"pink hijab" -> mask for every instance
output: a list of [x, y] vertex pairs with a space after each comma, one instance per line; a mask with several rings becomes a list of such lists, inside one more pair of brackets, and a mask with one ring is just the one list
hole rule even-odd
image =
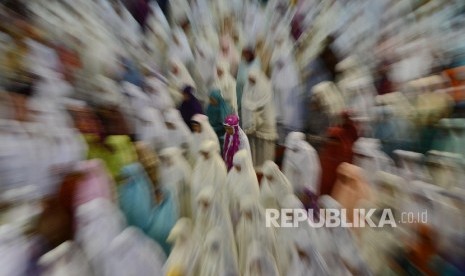
[[233, 127], [234, 131], [233, 135], [226, 133], [225, 138], [223, 149], [223, 158], [225, 162], [228, 172], [232, 168], [233, 164], [233, 158], [235, 154], [239, 149], [240, 145], [239, 128], [239, 117], [234, 114], [227, 116], [223, 125]]

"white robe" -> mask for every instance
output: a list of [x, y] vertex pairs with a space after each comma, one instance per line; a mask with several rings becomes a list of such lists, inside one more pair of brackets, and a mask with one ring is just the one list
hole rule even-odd
[[163, 159], [169, 159], [169, 165], [165, 162], [163, 162], [160, 168], [161, 176], [160, 182], [162, 186], [169, 190], [177, 203], [178, 209], [180, 212], [180, 217], [191, 217], [192, 215], [190, 193], [191, 195], [191, 178], [192, 172], [190, 166], [182, 154], [182, 151], [178, 148], [166, 148], [160, 152], [160, 157]]
[[242, 98], [242, 124], [244, 131], [248, 136], [251, 145], [252, 159], [255, 167], [259, 167], [267, 160], [274, 160], [275, 141], [277, 137], [276, 121], [275, 114], [274, 105], [272, 101], [272, 91], [271, 84], [264, 73], [254, 67], [249, 73], [249, 77], [254, 77], [256, 81], [254, 85], [248, 82], [245, 86]]
[[[193, 203], [203, 188], [207, 186], [211, 186], [214, 187], [216, 196], [221, 199], [228, 195], [224, 194], [226, 185], [227, 173], [226, 167], [222, 158], [217, 150], [215, 143], [211, 141], [203, 142], [200, 150], [209, 154], [209, 158], [205, 159], [203, 155], [198, 155], [197, 161], [193, 173], [191, 194]], [[193, 205], [193, 210], [196, 210], [196, 204]]]
[[238, 113], [237, 101], [236, 82], [233, 76], [229, 72], [229, 65], [225, 62], [218, 62], [216, 67], [222, 69], [223, 75], [220, 77], [215, 71], [215, 81], [213, 86], [221, 91], [221, 95], [226, 102], [232, 107], [234, 113]]
[[199, 123], [201, 128], [201, 133], [195, 133], [197, 132], [192, 133], [192, 138], [190, 148], [190, 158], [196, 160], [200, 149], [202, 144], [207, 141], [211, 141], [215, 143], [216, 150], [220, 153], [220, 146], [218, 138], [216, 134], [210, 124], [207, 116], [201, 114], [197, 114], [192, 117], [192, 121]]
[[285, 152], [283, 164], [283, 172], [292, 184], [295, 193], [300, 193], [307, 189], [315, 194], [319, 194], [319, 183], [321, 175], [321, 165], [316, 150], [304, 140], [305, 135], [303, 133], [295, 132], [291, 132], [286, 139], [286, 146], [287, 148]]

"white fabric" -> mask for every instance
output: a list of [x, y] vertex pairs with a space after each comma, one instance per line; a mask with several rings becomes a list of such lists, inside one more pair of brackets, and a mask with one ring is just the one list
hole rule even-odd
[[230, 246], [224, 236], [224, 234], [221, 228], [214, 228], [208, 232], [202, 251], [201, 257], [202, 256], [199, 267], [199, 275], [206, 276], [220, 276], [239, 275], [239, 272], [237, 262], [237, 258], [235, 255], [234, 245]]
[[190, 47], [189, 42], [186, 35], [180, 27], [176, 26], [172, 28], [172, 41], [169, 47], [169, 53], [168, 55], [170, 59], [179, 59], [182, 63], [186, 65], [190, 62], [194, 61], [194, 56]]
[[392, 159], [381, 150], [381, 146], [379, 140], [370, 138], [361, 137], [354, 143], [353, 147], [354, 157], [353, 164], [362, 168], [367, 179], [373, 186], [375, 179], [375, 175], [378, 171], [382, 171], [390, 173], [395, 173], [395, 165]]
[[[186, 86], [191, 86], [195, 88], [196, 86], [194, 81], [186, 67], [180, 59], [176, 58], [172, 58], [170, 61], [170, 70], [168, 78], [169, 86], [169, 91], [171, 96], [173, 100], [176, 105], [180, 104], [182, 102], [183, 96], [181, 93], [182, 89]], [[173, 71], [177, 70], [176, 73]]]
[[[251, 162], [251, 158], [245, 150], [240, 150], [234, 155], [233, 160], [234, 167], [229, 171], [227, 178], [227, 187], [230, 203], [229, 201], [230, 206], [229, 207], [233, 221], [236, 222], [239, 217], [239, 205], [241, 198], [245, 195], [253, 197], [257, 200], [259, 199], [259, 189], [258, 182], [253, 166]], [[236, 166], [240, 167], [240, 172], [236, 167]]]
[[169, 129], [166, 125], [162, 135], [161, 148], [176, 147], [180, 148], [187, 151], [190, 144], [191, 137], [191, 133], [183, 120], [179, 111], [175, 109], [169, 109], [163, 113], [165, 123], [169, 123], [174, 125], [174, 129]]
[[313, 194], [318, 194], [319, 190], [319, 183], [321, 175], [321, 165], [316, 150], [309, 144], [305, 140], [305, 134], [298, 132], [291, 132], [286, 139], [286, 150], [284, 155], [283, 168], [283, 173], [289, 180], [294, 188], [294, 192], [300, 193], [307, 189], [309, 189]]
[[239, 267], [241, 275], [245, 275], [247, 268], [248, 253], [249, 245], [254, 241], [258, 241], [263, 245], [265, 250], [268, 250], [275, 258], [277, 254], [276, 239], [274, 228], [265, 227], [265, 211], [260, 205], [256, 198], [247, 194], [244, 194], [240, 201], [240, 218], [236, 227], [236, 240], [238, 251]]
[[206, 141], [212, 141], [215, 145], [217, 151], [220, 152], [220, 146], [218, 138], [215, 132], [210, 124], [207, 116], [200, 114], [195, 114], [191, 120], [200, 124], [201, 131], [200, 133], [194, 132], [192, 134], [192, 138], [190, 148], [190, 153], [192, 158], [197, 159], [198, 154], [200, 150], [202, 144]]
[[262, 139], [271, 140], [275, 140], [277, 137], [276, 123], [274, 105], [272, 101], [272, 87], [270, 82], [264, 73], [259, 68], [252, 68], [249, 73], [248, 76], [255, 79], [255, 85], [248, 81], [244, 88], [244, 91], [242, 97], [242, 112], [241, 116], [242, 124], [245, 133], [249, 135], [254, 135]]
[[147, 85], [150, 87], [148, 93], [152, 101], [152, 106], [158, 110], [161, 111], [171, 108], [174, 108], [174, 103], [169, 93], [168, 88], [165, 82], [160, 79], [156, 77], [149, 77], [146, 81]]
[[[239, 127], [239, 138], [240, 142], [239, 146], [239, 150], [245, 150], [251, 158], [252, 157], [250, 144], [247, 136], [243, 130]], [[230, 146], [233, 141], [233, 139], [230, 139], [230, 144], [227, 145], [227, 149]]]
[[160, 157], [162, 161], [160, 168], [161, 175], [160, 180], [161, 185], [170, 191], [176, 201], [181, 217], [191, 217], [191, 200], [190, 196], [191, 192], [191, 179], [192, 171], [190, 166], [182, 154], [182, 151], [178, 148], [171, 147], [163, 149], [160, 153]]
[[[207, 160], [203, 154], [199, 154], [197, 160], [196, 165], [193, 172], [191, 193], [193, 201], [196, 199], [202, 189], [207, 186], [211, 186], [214, 187], [216, 196], [221, 199], [223, 198], [226, 185], [227, 173], [226, 167], [222, 158], [217, 150], [216, 145], [213, 141], [206, 140], [202, 143], [200, 151], [209, 155]], [[195, 206], [192, 207], [196, 210]]]
[[267, 250], [263, 250], [263, 244], [257, 241], [253, 241], [249, 246], [248, 251], [247, 262], [245, 276], [279, 276], [280, 274], [277, 266], [273, 256]]
[[129, 227], [115, 238], [107, 249], [105, 255], [106, 257], [103, 261], [104, 270], [102, 276], [113, 276], [138, 275], [145, 276], [162, 275], [163, 265], [166, 259], [166, 258], [161, 247], [137, 229], [133, 227]]
[[168, 275], [172, 271], [176, 271], [187, 276], [195, 276], [197, 262], [200, 256], [199, 244], [197, 242], [196, 237], [192, 234], [193, 228], [192, 221], [188, 218], [180, 218], [173, 227], [167, 239], [170, 243], [174, 244], [170, 254], [164, 266], [164, 275]]
[[215, 81], [213, 86], [221, 91], [222, 98], [232, 107], [234, 113], [238, 113], [237, 101], [236, 82], [234, 78], [230, 73], [229, 64], [223, 61], [219, 61], [216, 66], [217, 70], [219, 69], [223, 72], [222, 76], [218, 76], [217, 72], [215, 72]]
[[77, 225], [76, 232], [76, 240], [79, 244], [90, 261], [93, 269], [97, 273], [102, 271], [102, 261], [105, 251], [114, 239], [123, 231], [125, 224], [124, 218], [119, 209], [106, 199], [99, 198], [86, 203], [78, 207], [76, 213], [76, 221]]
[[57, 276], [64, 275], [76, 276], [83, 275], [91, 275], [91, 269], [88, 261], [82, 250], [71, 241], [68, 241], [63, 243], [51, 251], [42, 256], [38, 261], [43, 275]]
[[280, 170], [278, 166], [273, 162], [268, 160], [264, 164], [262, 170], [263, 176], [260, 185], [260, 199], [262, 203], [270, 200], [275, 202], [269, 202], [273, 206], [278, 207], [278, 202], [288, 195], [293, 193], [293, 189], [291, 184], [284, 174]]
[[236, 76], [238, 68], [240, 61], [240, 56], [233, 41], [232, 40], [228, 35], [226, 35], [220, 38], [220, 50], [218, 58], [218, 61], [227, 63], [229, 66], [229, 72], [230, 72], [232, 76]]
[[195, 61], [196, 67], [203, 82], [207, 87], [211, 85], [214, 80], [215, 72], [215, 67], [211, 65], [216, 64], [216, 58], [214, 49], [211, 47], [207, 41], [203, 39], [196, 42], [195, 57]]
[[0, 226], [0, 253], [2, 256], [0, 263], [2, 267], [0, 274], [5, 276], [10, 275], [17, 276], [26, 275], [27, 271], [26, 270], [28, 266], [28, 247], [26, 239], [20, 234], [21, 230], [11, 226], [7, 224]]

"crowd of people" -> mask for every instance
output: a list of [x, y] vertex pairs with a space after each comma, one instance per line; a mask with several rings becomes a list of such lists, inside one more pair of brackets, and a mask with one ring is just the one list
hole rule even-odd
[[[384, 275], [462, 275], [465, 271], [465, 220], [461, 211], [465, 206], [465, 127], [464, 110], [465, 94], [463, 41], [465, 1], [422, 1], [208, 0], [5, 1], [0, 5], [0, 210], [0, 275], [120, 275], [215, 276]], [[347, 211], [347, 222], [359, 221], [353, 210], [379, 209], [371, 218], [376, 222], [384, 220], [382, 210], [391, 210], [396, 226], [368, 227], [312, 227], [311, 222], [320, 222], [325, 209]], [[310, 218], [289, 228], [266, 224], [267, 210], [309, 210]]]

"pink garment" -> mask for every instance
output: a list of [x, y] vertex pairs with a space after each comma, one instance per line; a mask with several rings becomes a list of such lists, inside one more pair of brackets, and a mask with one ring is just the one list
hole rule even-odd
[[363, 201], [368, 201], [372, 199], [372, 192], [370, 187], [363, 177], [363, 173], [361, 168], [348, 163], [342, 163], [337, 170], [337, 179], [331, 195], [334, 199], [340, 203], [343, 208], [347, 209], [347, 220], [352, 223], [353, 219], [353, 213], [354, 209], [363, 207], [362, 206]]
[[239, 117], [234, 114], [227, 116], [224, 122], [224, 125], [229, 126], [234, 128], [234, 133], [231, 135], [226, 132], [223, 150], [223, 158], [225, 162], [228, 172], [232, 168], [233, 164], [233, 158], [235, 154], [240, 148], [239, 125]]
[[113, 197], [113, 193], [114, 183], [112, 179], [108, 173], [105, 166], [101, 160], [97, 159], [92, 160], [83, 161], [78, 164], [78, 170], [84, 174], [84, 178], [78, 185], [74, 195], [73, 205], [75, 209], [76, 208], [81, 205], [94, 199], [99, 198], [104, 198], [112, 201]]

